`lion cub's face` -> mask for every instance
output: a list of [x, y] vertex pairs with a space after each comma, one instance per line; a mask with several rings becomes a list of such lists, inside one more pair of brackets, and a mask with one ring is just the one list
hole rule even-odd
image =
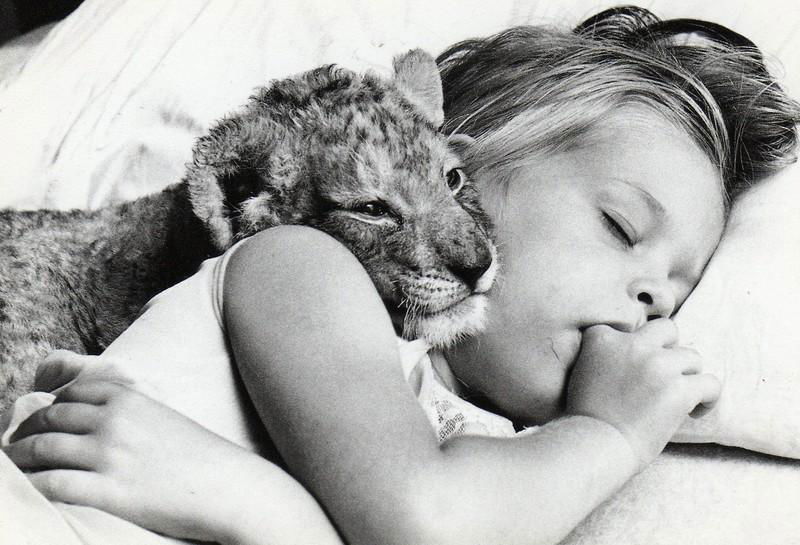
[[[308, 222], [342, 241], [359, 259], [370, 275], [393, 318], [407, 338], [423, 337], [434, 345], [445, 345], [462, 336], [475, 333], [482, 327], [486, 305], [486, 292], [492, 285], [497, 268], [495, 248], [489, 237], [489, 221], [478, 206], [477, 192], [447, 141], [431, 127], [419, 122], [408, 122], [407, 117], [385, 110], [380, 112], [382, 122], [375, 123], [376, 112], [358, 112], [348, 124], [330, 128], [317, 134], [310, 144], [314, 151], [309, 171], [312, 182], [308, 192], [315, 209]], [[331, 145], [331, 133], [350, 136]]]
[[[422, 337], [439, 347], [482, 329], [487, 295], [497, 273], [496, 250], [490, 238], [490, 223], [478, 205], [478, 196], [455, 151], [466, 137], [447, 138], [436, 131], [442, 119], [441, 85], [435, 63], [428, 55], [416, 50], [395, 61], [395, 78], [389, 81], [340, 69], [323, 68], [280, 82], [262, 90], [239, 115], [223, 120], [195, 147], [195, 162], [187, 174], [196, 214], [208, 223], [220, 246], [277, 224], [303, 224], [322, 229], [346, 245], [366, 268], [396, 325], [406, 338]], [[203, 185], [213, 176], [213, 186]], [[215, 195], [221, 193], [223, 207]]]

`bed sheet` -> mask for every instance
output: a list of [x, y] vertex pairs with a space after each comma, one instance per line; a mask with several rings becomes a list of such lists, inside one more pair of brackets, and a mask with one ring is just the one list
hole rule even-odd
[[[427, 2], [420, 0], [398, 2], [355, 0], [285, 2], [278, 0], [174, 0], [145, 4], [128, 0], [88, 1], [22, 56], [18, 43], [6, 76], [0, 82], [0, 161], [5, 166], [0, 183], [0, 205], [21, 208], [93, 208], [155, 191], [179, 179], [193, 139], [212, 120], [243, 103], [253, 88], [267, 81], [329, 62], [341, 62], [354, 69], [387, 69], [391, 56], [407, 47], [422, 47], [434, 53], [461, 39], [490, 33], [514, 24], [535, 23], [572, 24], [602, 8], [616, 4], [608, 1], [570, 0], [564, 2], [501, 0], [487, 3], [477, 0]], [[800, 67], [800, 20], [793, 0], [767, 0], [757, 4], [743, 0], [696, 2], [689, 0], [652, 0], [644, 4], [663, 17], [695, 16], [726, 24], [749, 36], [767, 52], [778, 72], [785, 72], [788, 87], [800, 90], [800, 70], [788, 71], [784, 67]]]

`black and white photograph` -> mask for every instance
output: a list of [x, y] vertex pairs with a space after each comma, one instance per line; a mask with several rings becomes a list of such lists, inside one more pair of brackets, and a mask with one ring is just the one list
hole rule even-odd
[[0, 545], [800, 545], [800, 5], [794, 0], [644, 0], [640, 3], [588, 0], [0, 0]]

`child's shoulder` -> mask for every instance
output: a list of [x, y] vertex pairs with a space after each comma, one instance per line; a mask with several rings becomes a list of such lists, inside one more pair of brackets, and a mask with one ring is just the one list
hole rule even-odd
[[319, 261], [330, 259], [347, 261], [356, 260], [351, 252], [342, 244], [331, 236], [318, 229], [301, 225], [282, 225], [259, 232], [239, 242], [229, 249], [225, 255], [230, 255], [231, 266], [237, 267], [247, 262], [268, 259], [306, 260], [310, 258]]
[[374, 287], [362, 265], [348, 249], [333, 237], [313, 228], [297, 225], [273, 227], [247, 238], [233, 247], [224, 255], [221, 269], [224, 273], [224, 300], [228, 300], [232, 293], [241, 291], [244, 298], [252, 288], [270, 286], [276, 291], [307, 290], [322, 290], [339, 286], [342, 282], [373, 291]]
[[[383, 338], [389, 333], [393, 343], [394, 333], [387, 311], [371, 279], [358, 259], [336, 239], [316, 229], [300, 226], [279, 226], [253, 235], [235, 249], [225, 267], [222, 296], [224, 324], [231, 336], [235, 330], [240, 338], [263, 338], [263, 330], [271, 327], [284, 330], [287, 336], [300, 336], [307, 339], [341, 338], [365, 333], [364, 328]], [[294, 329], [287, 329], [287, 324], [294, 324]]]

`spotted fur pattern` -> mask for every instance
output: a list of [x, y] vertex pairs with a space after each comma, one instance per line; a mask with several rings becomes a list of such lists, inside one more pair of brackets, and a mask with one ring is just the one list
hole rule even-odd
[[130, 323], [148, 298], [191, 274], [203, 259], [221, 253], [238, 240], [278, 224], [302, 224], [322, 229], [346, 245], [365, 266], [400, 330], [406, 337], [422, 336], [441, 346], [481, 329], [488, 290], [496, 273], [496, 253], [489, 236], [489, 222], [479, 206], [477, 192], [464, 172], [454, 148], [464, 144], [463, 137], [446, 138], [436, 130], [441, 122], [441, 85], [434, 61], [418, 49], [395, 60], [395, 77], [390, 80], [329, 66], [277, 82], [258, 91], [243, 109], [221, 120], [195, 144], [193, 160], [183, 181], [156, 195], [96, 211], [0, 211], [0, 404], [5, 405], [31, 388], [35, 365], [46, 352], [60, 347], [86, 353], [99, 353]]

